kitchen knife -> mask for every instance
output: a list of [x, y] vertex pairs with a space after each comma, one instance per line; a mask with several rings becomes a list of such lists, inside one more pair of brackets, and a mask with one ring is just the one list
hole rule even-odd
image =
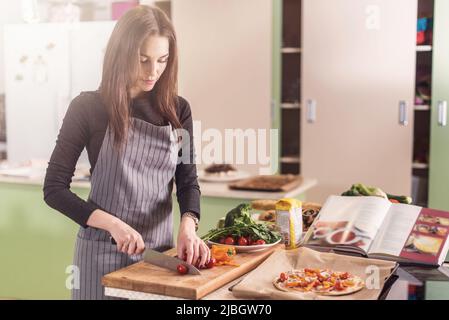
[[[194, 266], [189, 264], [182, 260], [174, 257], [169, 256], [154, 250], [148, 248], [143, 252], [144, 261], [155, 265], [164, 268], [172, 270], [177, 272], [177, 267], [181, 264], [187, 267], [189, 274], [197, 275], [201, 275], [200, 271]], [[111, 243], [116, 246], [117, 242], [110, 236]]]
[[197, 275], [201, 275], [201, 272], [194, 266], [189, 264], [182, 260], [162, 253], [151, 249], [145, 249], [143, 256], [145, 262], [151, 263], [151, 264], [177, 272], [177, 268], [179, 264], [186, 266], [189, 274]]

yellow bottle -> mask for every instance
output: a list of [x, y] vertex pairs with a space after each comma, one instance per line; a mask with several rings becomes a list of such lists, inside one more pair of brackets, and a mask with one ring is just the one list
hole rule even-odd
[[282, 235], [286, 250], [287, 249], [294, 249], [298, 247], [301, 240], [303, 230], [302, 209], [302, 202], [296, 199], [284, 198], [277, 201], [276, 206], [276, 225], [278, 230]]

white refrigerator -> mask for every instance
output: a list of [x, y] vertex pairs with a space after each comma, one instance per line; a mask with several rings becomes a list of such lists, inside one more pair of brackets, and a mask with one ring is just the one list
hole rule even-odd
[[[7, 158], [10, 163], [19, 163], [32, 159], [48, 160], [55, 145], [57, 135], [70, 101], [82, 91], [96, 90], [100, 84], [102, 69], [103, 59], [108, 40], [115, 25], [115, 21], [97, 21], [71, 24], [55, 23], [7, 25], [4, 31], [5, 87], [7, 149]], [[84, 153], [82, 161], [87, 159]]]

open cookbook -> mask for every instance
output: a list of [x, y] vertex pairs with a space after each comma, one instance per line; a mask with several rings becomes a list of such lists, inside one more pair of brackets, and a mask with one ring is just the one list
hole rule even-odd
[[326, 201], [321, 210], [319, 215], [304, 237], [302, 245], [319, 250], [331, 250], [349, 253], [357, 253], [372, 258], [391, 260], [406, 263], [439, 266], [444, 262], [449, 248], [448, 236], [449, 232], [449, 212], [440, 211], [411, 205], [394, 203], [379, 197], [358, 197], [330, 196]]

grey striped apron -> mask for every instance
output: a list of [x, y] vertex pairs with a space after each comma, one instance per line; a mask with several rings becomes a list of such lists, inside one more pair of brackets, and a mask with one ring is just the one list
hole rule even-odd
[[[128, 133], [125, 145], [120, 153], [113, 149], [113, 137], [107, 129], [91, 179], [91, 189], [88, 200], [96, 204], [103, 210], [119, 218], [140, 233], [144, 240], [146, 247], [161, 251], [174, 247], [173, 234], [172, 199], [173, 179], [176, 168], [178, 153], [178, 146], [171, 125], [165, 126], [157, 126], [136, 118], [132, 118], [132, 126]], [[141, 255], [130, 256], [116, 251], [118, 247], [110, 242], [110, 234], [106, 231], [91, 227], [79, 229], [75, 248], [74, 265], [79, 268], [80, 282], [79, 288], [72, 289], [72, 299], [110, 299], [104, 295], [104, 289], [101, 284], [101, 277], [106, 274], [134, 263], [142, 259]]]

